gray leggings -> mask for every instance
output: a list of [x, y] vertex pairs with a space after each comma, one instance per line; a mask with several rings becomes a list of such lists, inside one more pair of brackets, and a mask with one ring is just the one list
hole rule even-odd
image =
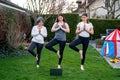
[[[37, 43], [32, 41], [28, 49], [28, 50], [35, 58], [37, 56], [38, 57], [37, 64], [39, 65], [41, 53], [43, 46], [43, 44]], [[37, 53], [35, 53], [34, 49], [37, 48]]]

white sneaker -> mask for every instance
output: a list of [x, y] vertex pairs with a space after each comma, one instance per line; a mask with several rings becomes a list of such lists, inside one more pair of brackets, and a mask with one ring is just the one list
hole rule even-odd
[[36, 65], [37, 68], [39, 68], [39, 65]]
[[62, 66], [58, 65], [58, 69], [61, 69], [61, 67]]
[[83, 65], [81, 65], [81, 70], [84, 71], [85, 70]]

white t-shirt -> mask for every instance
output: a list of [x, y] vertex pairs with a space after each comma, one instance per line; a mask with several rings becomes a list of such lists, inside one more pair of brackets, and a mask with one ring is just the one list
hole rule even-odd
[[[84, 28], [85, 25], [86, 27], [86, 29], [89, 30], [92, 28], [93, 28], [93, 27], [92, 23], [88, 22], [90, 23], [79, 22], [77, 25], [77, 27], [81, 30], [85, 29]], [[79, 36], [86, 37], [90, 37], [90, 35], [87, 31], [83, 31], [79, 33]]]
[[32, 41], [43, 44], [44, 42], [44, 37], [47, 37], [47, 31], [46, 27], [43, 26], [41, 30], [41, 32], [39, 32], [37, 26], [34, 26], [32, 29], [31, 34], [33, 38], [32, 37]]

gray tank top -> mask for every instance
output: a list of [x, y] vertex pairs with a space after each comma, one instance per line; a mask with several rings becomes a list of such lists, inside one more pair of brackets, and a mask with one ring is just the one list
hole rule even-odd
[[[66, 41], [66, 32], [62, 31], [64, 30], [59, 29], [59, 30], [55, 32], [54, 40], [55, 39], [62, 41]], [[66, 29], [66, 26], [64, 22], [62, 26], [62, 27]], [[55, 28], [58, 28], [59, 26], [57, 22]]]

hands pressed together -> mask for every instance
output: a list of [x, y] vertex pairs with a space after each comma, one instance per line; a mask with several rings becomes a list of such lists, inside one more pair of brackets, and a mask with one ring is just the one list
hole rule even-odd
[[63, 25], [59, 25], [59, 27], [55, 29], [58, 29], [56, 30], [63, 29], [61, 30], [65, 29], [61, 26]]
[[58, 28], [55, 28], [55, 25], [57, 24], [54, 24], [51, 30], [53, 32], [55, 32], [59, 30], [60, 29], [64, 31], [65, 32], [69, 33], [70, 31], [68, 24], [64, 24], [66, 25], [66, 28], [63, 28], [63, 25], [60, 25], [59, 23]]
[[77, 34], [82, 33], [80, 32], [85, 31], [91, 34], [95, 34], [94, 33], [93, 29], [87, 30], [85, 25], [84, 23], [83, 29], [77, 28], [76, 31]]
[[40, 34], [42, 28], [43, 27], [37, 27]]

